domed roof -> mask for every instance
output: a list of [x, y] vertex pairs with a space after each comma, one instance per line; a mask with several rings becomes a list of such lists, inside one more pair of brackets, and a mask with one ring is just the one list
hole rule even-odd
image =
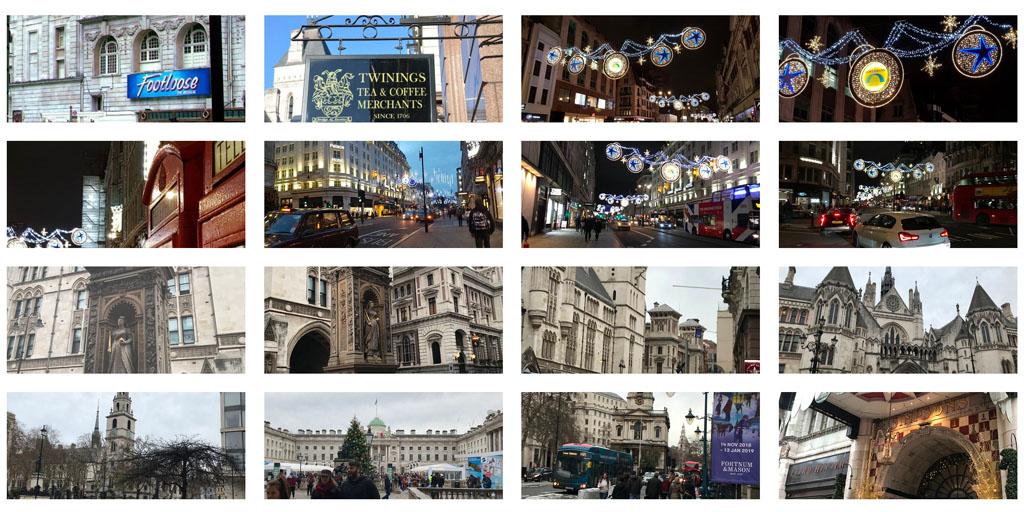
[[375, 417], [372, 421], [369, 422], [368, 426], [372, 427], [377, 426], [382, 427], [386, 427], [386, 425], [383, 421], [378, 418]]

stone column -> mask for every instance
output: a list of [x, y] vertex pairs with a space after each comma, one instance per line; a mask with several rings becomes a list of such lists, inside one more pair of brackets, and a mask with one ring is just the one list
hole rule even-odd
[[856, 437], [851, 444], [847, 475], [847, 482], [844, 493], [844, 499], [857, 499], [857, 491], [863, 484], [863, 480], [868, 477], [868, 465], [870, 461], [870, 452], [872, 444], [872, 425], [869, 419], [861, 419], [860, 424], [855, 427]]

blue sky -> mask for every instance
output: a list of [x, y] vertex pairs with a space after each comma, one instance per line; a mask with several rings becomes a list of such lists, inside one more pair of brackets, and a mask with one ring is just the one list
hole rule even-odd
[[[305, 15], [297, 16], [265, 16], [264, 89], [273, 87], [273, 67], [289, 48], [291, 31], [299, 28], [308, 21]], [[347, 55], [360, 54], [373, 55], [402, 53], [395, 48], [397, 41], [355, 41], [362, 38], [362, 30], [357, 27], [341, 30], [335, 30], [332, 36], [350, 40], [345, 43]], [[399, 37], [407, 35], [407, 29], [399, 28], [378, 29], [377, 37]], [[320, 24], [344, 24], [346, 17], [354, 17], [354, 15], [336, 15], [325, 20]], [[337, 42], [327, 42], [331, 54], [338, 54]], [[399, 15], [380, 15], [385, 19], [391, 17], [398, 19]]]
[[421, 146], [424, 150], [424, 166], [426, 177], [426, 182], [431, 184], [435, 190], [440, 191], [449, 196], [453, 196], [458, 187], [456, 181], [456, 169], [461, 166], [461, 153], [459, 141], [395, 141], [405, 155], [410, 166], [410, 175], [419, 183], [421, 174], [421, 168], [418, 155]]

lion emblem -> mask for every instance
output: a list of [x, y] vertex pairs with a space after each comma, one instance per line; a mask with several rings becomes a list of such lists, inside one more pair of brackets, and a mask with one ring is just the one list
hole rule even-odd
[[341, 115], [345, 108], [349, 106], [354, 97], [350, 89], [349, 81], [355, 76], [351, 73], [344, 73], [342, 69], [324, 71], [314, 78], [314, 92], [312, 96], [313, 103], [317, 109], [330, 117], [337, 117]]

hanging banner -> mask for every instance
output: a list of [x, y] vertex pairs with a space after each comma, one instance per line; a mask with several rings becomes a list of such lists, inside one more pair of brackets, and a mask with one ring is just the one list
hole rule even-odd
[[711, 447], [711, 482], [722, 483], [759, 485], [759, 465], [760, 427], [759, 423], [760, 393], [723, 393], [715, 392], [713, 404]]
[[436, 107], [433, 54], [416, 55], [314, 56], [306, 57], [304, 81], [305, 101], [303, 112], [303, 122], [433, 122], [436, 118]]

